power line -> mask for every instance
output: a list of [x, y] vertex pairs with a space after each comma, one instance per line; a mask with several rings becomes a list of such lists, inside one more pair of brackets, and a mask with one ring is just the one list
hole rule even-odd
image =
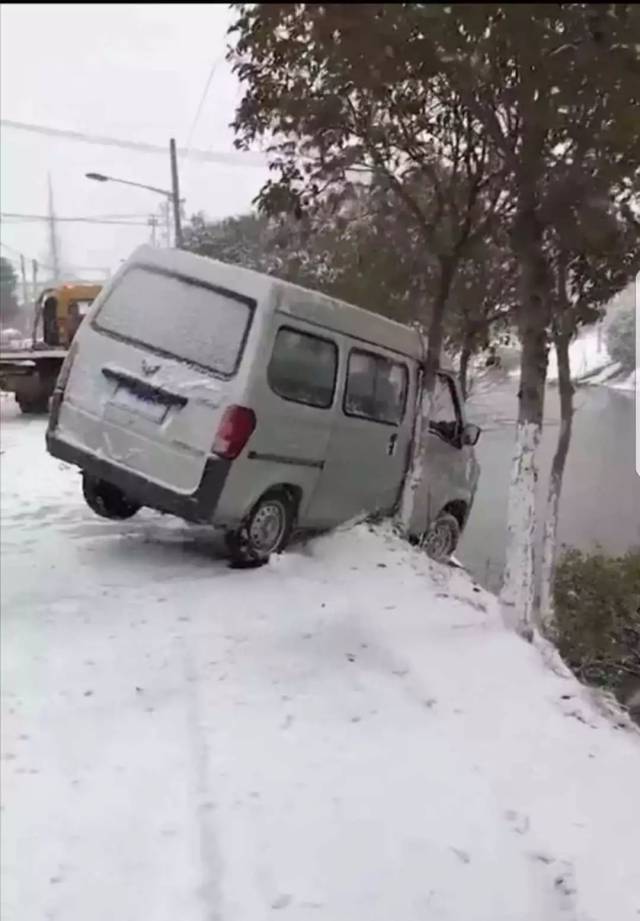
[[[148, 226], [148, 220], [143, 221], [137, 220], [125, 220], [105, 218], [83, 217], [55, 217], [56, 222], [76, 222], [103, 225], [138, 226]], [[43, 221], [49, 221], [48, 216], [42, 215], [33, 215], [2, 212], [0, 215], [3, 219], [9, 219], [16, 223], [23, 223]]]
[[[149, 217], [147, 212], [139, 213], [115, 214], [103, 214], [87, 215], [81, 216], [81, 219], [89, 218], [97, 220], [110, 220], [141, 219]], [[1, 212], [2, 216], [20, 218], [40, 218], [44, 216], [36, 215], [29, 213], [5, 212]], [[66, 218], [66, 220], [75, 220], [79, 218]]]
[[[105, 136], [93, 135], [71, 130], [54, 128], [35, 124], [19, 122], [2, 118], [0, 124], [4, 127], [101, 146], [109, 146], [149, 153], [167, 155], [167, 148], [163, 146], [144, 142], [129, 141]], [[177, 152], [181, 157], [188, 153], [190, 157], [205, 161], [234, 166], [257, 167], [263, 168], [267, 166], [267, 161], [262, 155], [254, 153], [224, 153], [195, 149], [189, 151], [184, 148], [179, 148]]]
[[[0, 240], [0, 247], [12, 253], [18, 257], [22, 256], [31, 262], [36, 261], [39, 267], [53, 272], [55, 268], [39, 259], [35, 259], [7, 244]], [[101, 266], [83, 266], [72, 264], [69, 269], [84, 271], [94, 271], [107, 272], [111, 271], [107, 267]]]
[[202, 95], [201, 96], [188, 136], [186, 147], [186, 151], [184, 155], [185, 160], [189, 155], [192, 139], [205, 103], [212, 80], [218, 65], [223, 55], [219, 55], [214, 61], [209, 72]]

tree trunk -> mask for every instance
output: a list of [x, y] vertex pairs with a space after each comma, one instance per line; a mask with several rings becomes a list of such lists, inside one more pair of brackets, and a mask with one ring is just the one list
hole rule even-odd
[[534, 564], [536, 522], [537, 452], [542, 428], [547, 361], [547, 334], [551, 294], [548, 288], [546, 267], [542, 246], [542, 229], [537, 218], [533, 195], [528, 195], [520, 194], [519, 211], [514, 231], [514, 245], [520, 266], [520, 300], [519, 323], [522, 347], [518, 421], [509, 490], [505, 568], [500, 599], [505, 624], [527, 639], [531, 639], [536, 587]]
[[540, 580], [540, 590], [538, 620], [545, 634], [553, 634], [555, 623], [553, 600], [553, 584], [557, 553], [557, 532], [560, 500], [564, 471], [571, 438], [573, 414], [573, 386], [571, 380], [569, 353], [570, 334], [563, 332], [553, 335], [558, 365], [558, 380], [561, 416], [559, 435], [550, 475], [543, 535]]
[[468, 396], [468, 370], [472, 352], [469, 344], [465, 343], [460, 353], [459, 368], [459, 378], [462, 394], [465, 402]]
[[443, 340], [444, 318], [453, 276], [452, 266], [446, 265], [442, 267], [438, 294], [434, 302], [428, 333], [428, 337], [422, 376], [418, 383], [415, 418], [410, 460], [404, 482], [397, 516], [397, 520], [403, 533], [407, 535], [414, 517], [417, 490], [423, 479], [426, 462], [427, 439], [424, 437], [428, 430], [437, 371], [439, 366]]

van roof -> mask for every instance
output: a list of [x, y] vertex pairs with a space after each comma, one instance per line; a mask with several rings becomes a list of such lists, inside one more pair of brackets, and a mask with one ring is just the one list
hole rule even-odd
[[[263, 293], [266, 281], [275, 294], [276, 308], [282, 312], [330, 330], [381, 346], [418, 360], [422, 359], [423, 351], [421, 336], [415, 329], [348, 303], [269, 275], [181, 250], [158, 249], [148, 246], [140, 246], [132, 255], [128, 263], [155, 265], [170, 271], [186, 273], [193, 271], [198, 276], [242, 293], [256, 297]], [[212, 270], [215, 266], [216, 280], [212, 276]]]
[[278, 310], [329, 330], [344, 334], [362, 341], [382, 346], [417, 360], [421, 359], [423, 351], [421, 336], [415, 329], [396, 322], [382, 315], [371, 312], [343, 301], [294, 284], [274, 279], [274, 289], [276, 293], [276, 305]]

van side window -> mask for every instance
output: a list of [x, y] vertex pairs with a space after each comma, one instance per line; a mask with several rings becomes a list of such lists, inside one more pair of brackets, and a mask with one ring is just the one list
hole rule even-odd
[[381, 355], [354, 349], [350, 352], [344, 402], [344, 412], [348, 415], [356, 416], [383, 423], [397, 425], [401, 420], [404, 413], [407, 391], [407, 369], [405, 365], [393, 361]]
[[334, 394], [337, 368], [337, 347], [332, 341], [283, 326], [278, 331], [267, 372], [267, 376], [270, 387], [278, 395], [288, 400], [320, 408], [327, 408], [331, 406]]
[[456, 442], [460, 431], [460, 420], [452, 388], [452, 383], [446, 375], [438, 374], [434, 394], [429, 428], [431, 432], [438, 435], [446, 441], [451, 442]]

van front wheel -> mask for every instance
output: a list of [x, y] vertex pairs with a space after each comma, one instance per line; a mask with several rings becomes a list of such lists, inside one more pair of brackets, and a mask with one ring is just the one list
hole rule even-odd
[[422, 540], [422, 546], [430, 557], [439, 562], [446, 562], [454, 552], [460, 539], [461, 531], [460, 525], [455, 516], [448, 512], [441, 512], [430, 524]]
[[260, 565], [267, 562], [271, 554], [281, 552], [286, 545], [290, 536], [293, 524], [294, 511], [292, 502], [286, 492], [277, 490], [267, 493], [258, 501], [239, 529], [227, 532], [226, 541], [230, 556], [234, 563], [247, 566]]
[[98, 516], [112, 520], [126, 520], [134, 516], [142, 506], [133, 502], [117, 487], [105, 481], [83, 473], [82, 480], [82, 487], [84, 499], [91, 510]]

